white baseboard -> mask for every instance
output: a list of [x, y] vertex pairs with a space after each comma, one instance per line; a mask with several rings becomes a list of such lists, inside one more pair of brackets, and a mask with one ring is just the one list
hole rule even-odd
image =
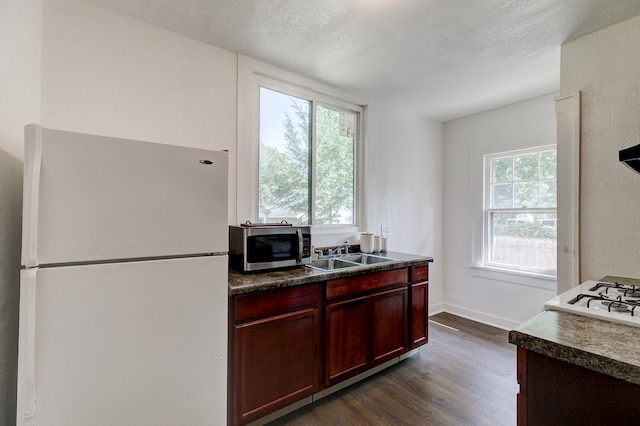
[[[452, 304], [444, 303], [443, 310], [439, 312], [446, 312], [468, 319], [505, 330], [511, 330], [522, 324], [519, 322], [489, 314], [465, 308]], [[431, 310], [428, 312], [431, 314], [440, 313]]]
[[436, 303], [438, 304], [429, 305], [428, 310], [429, 315], [434, 315], [445, 311], [444, 307], [444, 303]]

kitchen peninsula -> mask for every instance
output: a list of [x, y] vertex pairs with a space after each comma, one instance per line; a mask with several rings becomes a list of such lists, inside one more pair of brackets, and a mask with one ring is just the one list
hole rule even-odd
[[309, 267], [304, 267], [252, 274], [229, 273], [229, 416], [231, 424], [239, 425], [270, 420], [314, 401], [392, 365], [417, 352], [417, 348], [427, 342], [428, 266], [433, 258], [393, 252], [384, 254], [393, 261], [325, 271]]
[[[517, 372], [520, 389], [518, 396], [518, 425], [615, 424], [637, 424], [640, 414], [640, 407], [637, 402], [640, 398], [640, 328], [632, 326], [562, 311], [545, 311], [511, 332], [509, 336], [509, 342], [518, 346], [518, 363]], [[600, 280], [606, 282], [622, 282], [638, 285], [640, 281], [608, 276]]]

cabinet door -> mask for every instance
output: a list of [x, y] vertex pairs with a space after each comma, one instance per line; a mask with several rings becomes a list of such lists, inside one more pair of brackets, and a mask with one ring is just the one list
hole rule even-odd
[[407, 312], [408, 300], [408, 291], [406, 286], [397, 289], [375, 294], [370, 297], [372, 331], [371, 336], [371, 341], [372, 355], [374, 364], [378, 364], [400, 355], [405, 352], [407, 345], [407, 332], [408, 316]]
[[235, 361], [234, 365], [235, 395], [235, 424], [245, 424], [312, 394], [319, 390], [320, 378], [318, 308], [310, 308], [235, 326]]
[[325, 332], [326, 341], [325, 364], [325, 386], [330, 386], [365, 370], [368, 364], [368, 338], [369, 332], [367, 311], [368, 297], [364, 297], [326, 305]]
[[427, 343], [428, 339], [428, 281], [411, 285], [411, 317], [410, 340], [410, 347], [411, 349]]
[[640, 411], [637, 404], [640, 399], [640, 386], [627, 381], [523, 348], [518, 346], [517, 359], [517, 377], [520, 388], [517, 398], [517, 426], [535, 425], [556, 426], [573, 425], [639, 425]]

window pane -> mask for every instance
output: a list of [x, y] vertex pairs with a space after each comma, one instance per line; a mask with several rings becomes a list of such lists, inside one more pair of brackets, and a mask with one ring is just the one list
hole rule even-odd
[[316, 223], [321, 225], [334, 224], [354, 224], [354, 200], [355, 196], [354, 185], [355, 165], [356, 115], [324, 107], [317, 107], [316, 116]]
[[556, 177], [557, 163], [557, 153], [556, 149], [551, 151], [545, 151], [540, 153], [540, 179], [551, 179]]
[[491, 186], [492, 190], [491, 207], [494, 208], [511, 208], [513, 201], [513, 185], [509, 183], [510, 184], [497, 184]]
[[557, 184], [556, 177], [557, 159], [556, 150], [547, 148], [541, 149], [529, 149], [518, 152], [502, 153], [486, 156], [485, 167], [491, 166], [490, 174], [485, 176], [485, 188], [490, 188], [490, 199], [486, 208], [487, 218], [483, 259], [484, 264], [501, 268], [549, 274], [554, 274], [556, 270], [556, 222]]
[[527, 270], [556, 271], [556, 234], [557, 214], [553, 212], [544, 213], [530, 212], [507, 213], [501, 212], [490, 212], [489, 223], [491, 240], [490, 244], [489, 263], [498, 266]]
[[310, 189], [309, 168], [310, 126], [310, 101], [264, 88], [260, 88], [260, 127], [259, 172], [259, 222], [279, 222], [283, 220], [296, 224], [309, 224]]
[[554, 179], [549, 179], [551, 180], [540, 181], [539, 191], [539, 207], [557, 207], [557, 181]]
[[492, 182], [496, 183], [511, 182], [513, 173], [513, 164], [512, 157], [507, 157], [505, 158], [497, 158], [492, 160]]
[[538, 182], [522, 182], [520, 183], [514, 183], [514, 208], [532, 208], [538, 206]]
[[538, 176], [538, 153], [532, 153], [530, 154], [518, 155], [514, 156], [514, 180], [518, 181], [531, 180], [537, 180]]

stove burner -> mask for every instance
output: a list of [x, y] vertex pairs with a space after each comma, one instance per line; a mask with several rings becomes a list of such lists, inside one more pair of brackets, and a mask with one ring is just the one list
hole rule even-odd
[[548, 311], [561, 311], [640, 328], [640, 276], [638, 280], [630, 280], [614, 278], [598, 282], [589, 280], [558, 295], [545, 303], [544, 309]]
[[617, 282], [613, 283], [607, 283], [599, 282], [589, 291], [597, 291], [604, 288], [604, 293], [608, 294], [610, 290], [614, 291], [626, 297], [640, 298], [640, 287], [633, 285], [624, 285]]
[[[622, 312], [627, 312], [632, 311], [636, 308], [634, 307], [630, 309], [629, 305], [623, 302], [611, 301], [601, 301], [602, 305], [608, 308], [609, 311]], [[633, 316], [633, 311], [632, 314]]]
[[566, 303], [575, 304], [584, 299], [586, 299], [586, 308], [602, 309], [603, 306], [609, 312], [629, 313], [631, 316], [635, 316], [635, 310], [640, 304], [640, 300], [624, 299], [621, 295], [616, 298], [612, 298], [600, 292], [596, 295], [585, 294], [583, 293], [579, 294], [573, 299]]

